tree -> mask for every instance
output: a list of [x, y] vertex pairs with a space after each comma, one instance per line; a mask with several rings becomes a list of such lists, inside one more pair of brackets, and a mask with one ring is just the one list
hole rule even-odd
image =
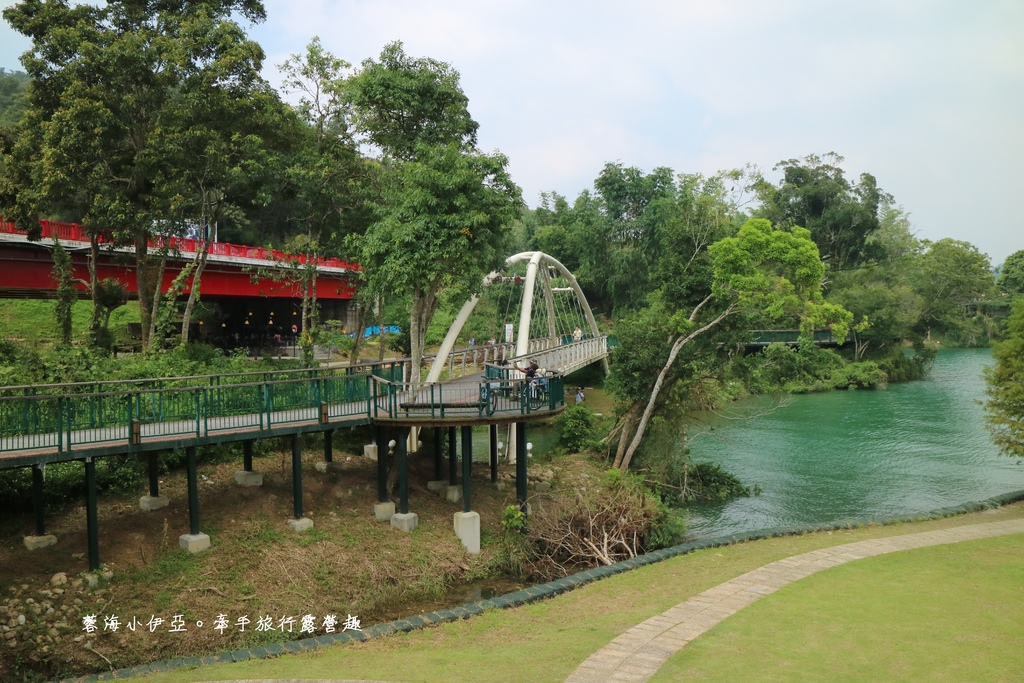
[[521, 207], [521, 193], [506, 171], [507, 159], [500, 154], [465, 153], [454, 143], [446, 146], [421, 145], [415, 149], [417, 160], [401, 163], [389, 175], [378, 210], [379, 218], [359, 241], [359, 262], [367, 271], [368, 285], [372, 291], [411, 293], [410, 331], [414, 382], [421, 362], [427, 329], [438, 305], [440, 292], [449, 287], [472, 293], [485, 275], [500, 266], [505, 257], [509, 223], [517, 217]]
[[9, 72], [0, 66], [0, 128], [7, 127], [12, 127], [17, 124], [27, 107], [27, 102], [25, 98], [25, 93], [29, 80], [28, 75], [23, 72]]
[[762, 204], [759, 214], [782, 229], [797, 225], [808, 229], [822, 256], [832, 271], [842, 271], [874, 260], [878, 255], [869, 238], [880, 228], [880, 207], [891, 202], [891, 197], [879, 188], [873, 175], [864, 173], [857, 184], [850, 184], [840, 166], [844, 159], [833, 152], [822, 156], [809, 155], [803, 159], [792, 159], [781, 162], [773, 169], [783, 171], [783, 177], [777, 188], [764, 181], [759, 184], [758, 191]]
[[857, 325], [853, 327], [854, 361], [860, 360], [866, 355], [878, 357], [902, 354], [903, 342], [910, 340], [917, 344], [924, 338], [919, 330], [921, 318], [924, 313], [924, 299], [913, 287], [921, 261], [920, 255], [921, 245], [911, 232], [909, 218], [900, 206], [884, 205], [880, 212], [880, 228], [867, 239], [876, 258], [874, 262], [863, 267], [835, 273], [829, 287], [828, 299], [843, 306], [853, 314], [856, 320], [871, 320], [868, 328]]
[[1024, 298], [1018, 298], [1013, 305], [1011, 314], [1007, 321], [1005, 340], [994, 345], [995, 366], [986, 372], [987, 389], [986, 416], [988, 427], [996, 444], [1004, 454], [1024, 458]]
[[438, 304], [438, 296], [444, 288], [462, 288], [472, 293], [484, 275], [502, 263], [509, 235], [508, 224], [517, 218], [522, 206], [521, 193], [506, 171], [507, 158], [499, 153], [485, 154], [475, 150], [477, 123], [470, 117], [458, 73], [447, 64], [427, 58], [414, 59], [404, 54], [401, 42], [386, 45], [378, 61], [364, 60], [361, 72], [348, 81], [345, 88], [358, 132], [380, 150], [380, 196], [373, 202], [377, 219], [357, 241], [360, 262], [367, 270], [367, 285], [373, 294], [411, 293], [410, 328], [413, 381], [417, 381], [426, 332]]
[[927, 251], [921, 256], [913, 287], [923, 298], [923, 312], [919, 323], [923, 328], [922, 332], [931, 331], [948, 334], [968, 342], [978, 333], [971, 328], [971, 319], [978, 314], [978, 304], [991, 295], [994, 287], [994, 280], [988, 256], [980, 253], [975, 246], [967, 242], [945, 238], [927, 246]]
[[292, 198], [292, 222], [296, 224], [300, 232], [289, 240], [286, 250], [304, 257], [305, 267], [289, 267], [289, 279], [293, 279], [302, 291], [302, 337], [307, 354], [312, 352], [313, 334], [317, 325], [316, 288], [317, 270], [313, 264], [318, 256], [331, 255], [347, 234], [363, 232], [373, 217], [365, 201], [367, 183], [372, 180], [372, 173], [358, 152], [350, 128], [350, 108], [344, 96], [347, 73], [352, 66], [324, 49], [317, 37], [308, 44], [305, 55], [292, 55], [281, 67], [286, 92], [300, 95], [296, 111], [304, 126], [300, 132], [300, 143], [289, 157], [285, 171], [286, 191]]
[[385, 45], [378, 61], [364, 60], [360, 73], [347, 83], [346, 92], [353, 109], [354, 121], [358, 130], [387, 155], [400, 160], [414, 159], [419, 145], [445, 145], [455, 142], [461, 147], [471, 148], [475, 146], [478, 123], [471, 118], [468, 111], [468, 99], [461, 89], [459, 73], [448, 64], [428, 58], [413, 58], [405, 54], [403, 44], [399, 41]]
[[1004, 295], [1012, 298], [1024, 294], [1024, 250], [1019, 250], [1008, 257], [1002, 266], [997, 284], [998, 288]]
[[[669, 321], [671, 332], [667, 357], [660, 369], [650, 368], [654, 381], [632, 438], [614, 464], [625, 472], [643, 437], [677, 357], [683, 348], [718, 326], [728, 317], [740, 311], [761, 311], [771, 317], [798, 315], [802, 321], [802, 328], [807, 331], [819, 326], [830, 325], [838, 338], [845, 338], [853, 316], [840, 306], [824, 301], [820, 290], [825, 268], [808, 230], [796, 226], [790, 231], [774, 229], [766, 219], [751, 219], [744, 224], [735, 237], [724, 237], [706, 249], [711, 260], [712, 280], [711, 292], [686, 315], [685, 309], [676, 312]], [[627, 412], [624, 421], [629, 425], [636, 417], [636, 410]], [[621, 431], [620, 442], [629, 438], [629, 428]]]
[[[21, 60], [32, 80], [22, 134], [8, 161], [6, 196], [13, 198], [14, 221], [33, 235], [38, 235], [37, 216], [71, 198], [95, 247], [100, 236], [114, 236], [122, 244], [133, 244], [144, 341], [147, 345], [157, 312], [165, 251], [154, 259], [147, 244], [156, 231], [173, 232], [187, 225], [174, 211], [190, 203], [179, 198], [204, 194], [200, 189], [182, 195], [181, 179], [203, 165], [194, 151], [211, 152], [208, 133], [230, 140], [243, 103], [254, 90], [266, 89], [259, 75], [263, 53], [231, 18], [236, 12], [253, 22], [266, 18], [260, 0], [199, 0], [174, 3], [111, 1], [103, 7], [55, 1], [25, 0], [4, 11], [4, 17], [15, 29], [33, 40], [33, 47]], [[214, 106], [233, 102], [240, 104], [233, 112]], [[96, 275], [91, 280], [95, 301]], [[213, 165], [224, 171], [223, 161]]]
[[65, 346], [70, 345], [72, 336], [72, 312], [74, 304], [77, 299], [77, 290], [70, 256], [55, 236], [53, 242], [53, 255], [54, 267], [51, 275], [57, 284], [55, 314], [61, 344]]

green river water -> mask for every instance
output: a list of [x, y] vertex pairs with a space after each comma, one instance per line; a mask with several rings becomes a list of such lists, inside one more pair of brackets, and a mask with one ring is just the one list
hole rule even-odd
[[761, 485], [761, 495], [688, 506], [691, 536], [699, 538], [786, 525], [828, 522], [852, 518], [917, 513], [1024, 489], [1024, 461], [999, 455], [984, 426], [983, 408], [978, 402], [984, 398], [983, 367], [992, 363], [990, 350], [941, 350], [927, 379], [872, 391], [846, 391], [794, 396], [788, 404], [749, 420], [710, 415], [703, 427], [691, 428], [691, 457], [694, 462], [713, 461], [740, 478], [748, 486]]

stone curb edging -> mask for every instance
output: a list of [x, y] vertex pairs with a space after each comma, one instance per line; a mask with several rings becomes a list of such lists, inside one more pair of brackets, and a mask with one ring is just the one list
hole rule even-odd
[[610, 576], [699, 550], [774, 537], [802, 535], [807, 533], [931, 520], [996, 508], [1024, 500], [1024, 489], [983, 500], [921, 513], [887, 517], [871, 517], [816, 524], [785, 526], [728, 535], [686, 543], [654, 551], [610, 565], [587, 570], [537, 586], [528, 587], [505, 595], [449, 609], [426, 613], [372, 626], [362, 631], [346, 631], [298, 640], [271, 644], [213, 655], [155, 662], [71, 679], [62, 679], [59, 683], [98, 683], [176, 669], [273, 657], [292, 652], [310, 651], [325, 646], [363, 641], [400, 632], [407, 632], [436, 624], [467, 619], [488, 609], [501, 609], [521, 606], [567, 592], [581, 586]]

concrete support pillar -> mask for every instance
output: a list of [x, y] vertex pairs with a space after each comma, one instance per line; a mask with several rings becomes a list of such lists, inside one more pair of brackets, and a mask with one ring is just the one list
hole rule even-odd
[[210, 548], [210, 541], [209, 536], [200, 532], [197, 465], [195, 447], [186, 447], [189, 520], [190, 532], [179, 537], [179, 546], [191, 552], [198, 552]]
[[527, 483], [527, 472], [526, 423], [521, 422], [516, 424], [516, 478], [517, 500], [522, 511], [526, 513]]
[[454, 513], [454, 529], [456, 535], [471, 554], [478, 554], [480, 551], [480, 517], [478, 512], [465, 511]]
[[92, 457], [85, 459], [86, 486], [87, 538], [89, 567], [89, 571], [98, 571], [100, 567], [98, 536], [97, 494], [96, 483], [95, 464]]
[[324, 440], [324, 462], [329, 463], [333, 462], [333, 436], [334, 430], [326, 430], [323, 432]]

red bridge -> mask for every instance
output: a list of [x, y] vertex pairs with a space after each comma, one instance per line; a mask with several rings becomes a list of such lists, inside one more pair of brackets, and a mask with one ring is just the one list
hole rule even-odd
[[[264, 248], [216, 242], [210, 244], [207, 263], [201, 278], [202, 301], [218, 305], [228, 327], [236, 327], [254, 317], [265, 325], [276, 308], [281, 308], [277, 320], [283, 323], [282, 317], [293, 315], [302, 292], [296, 283], [256, 276], [257, 270], [282, 270], [288, 261], [306, 264], [306, 258]], [[88, 237], [78, 224], [41, 220], [42, 240], [30, 241], [25, 233], [0, 217], [0, 298], [53, 298], [58, 284], [53, 278], [52, 240], [55, 236], [71, 255], [75, 278], [80, 279], [79, 290], [87, 292], [89, 243]], [[351, 277], [359, 266], [340, 259], [317, 259], [318, 278], [316, 295], [322, 309], [321, 318], [348, 322], [348, 304], [355, 292]], [[133, 247], [112, 247], [106, 245], [96, 266], [99, 279], [112, 278], [124, 283], [133, 299], [137, 294]], [[202, 246], [201, 239], [171, 238], [161, 290], [166, 293], [182, 269]], [[186, 286], [182, 298], [188, 298], [191, 286]], [[151, 241], [150, 248], [157, 249], [161, 243]]]

